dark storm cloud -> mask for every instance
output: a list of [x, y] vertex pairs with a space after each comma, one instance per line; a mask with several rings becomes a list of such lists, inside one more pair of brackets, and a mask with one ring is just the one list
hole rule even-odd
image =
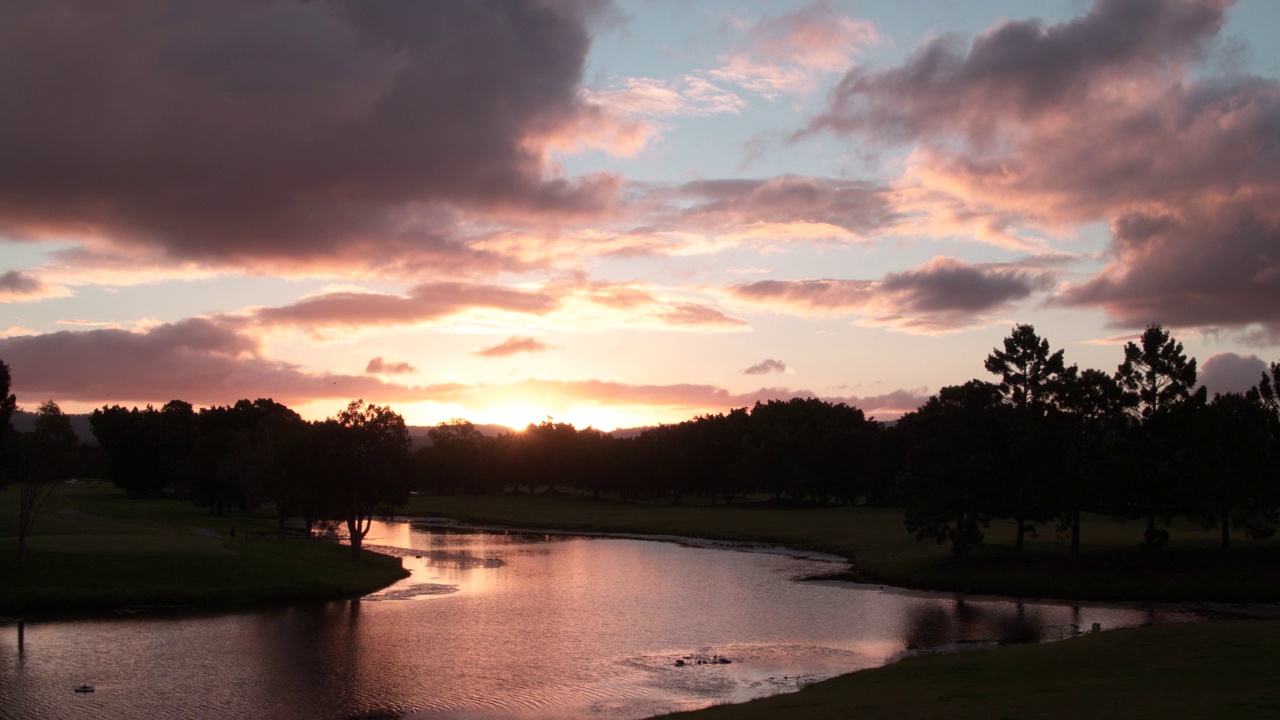
[[449, 243], [446, 207], [476, 208], [497, 212], [574, 215], [596, 211], [617, 189], [614, 178], [544, 181], [540, 150], [529, 141], [573, 123], [582, 108], [576, 92], [588, 46], [592, 2], [272, 2], [9, 3], [0, 13], [0, 232], [17, 237], [95, 237], [119, 244], [160, 248], [173, 258], [214, 262], [389, 262], [405, 251], [450, 257], [466, 251]]

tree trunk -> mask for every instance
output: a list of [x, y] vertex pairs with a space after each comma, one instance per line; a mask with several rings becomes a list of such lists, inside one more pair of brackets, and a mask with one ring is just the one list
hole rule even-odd
[[1071, 538], [1070, 555], [1071, 560], [1074, 562], [1079, 560], [1080, 533], [1080, 512], [1078, 508], [1071, 511], [1071, 530], [1072, 534]]
[[353, 559], [359, 560], [361, 556], [363, 539], [370, 530], [372, 518], [372, 514], [367, 515], [357, 514], [352, 516], [348, 516], [346, 523], [349, 531], [349, 538], [352, 550]]

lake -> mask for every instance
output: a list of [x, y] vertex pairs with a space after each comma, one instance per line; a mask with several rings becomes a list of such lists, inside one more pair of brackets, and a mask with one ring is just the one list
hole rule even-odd
[[[23, 652], [19, 652], [15, 625], [0, 626], [0, 718], [509, 718], [517, 720], [582, 717], [621, 720], [792, 691], [815, 680], [887, 663], [907, 653], [1059, 639], [1084, 631], [1196, 619], [1190, 614], [1168, 609], [973, 598], [802, 578], [846, 569], [839, 557], [691, 541], [685, 543], [533, 533], [476, 532], [400, 523], [377, 523], [366, 542], [401, 555], [412, 576], [377, 594], [357, 600], [212, 616], [150, 617], [26, 624]], [[79, 684], [95, 685], [95, 693], [74, 693]]]

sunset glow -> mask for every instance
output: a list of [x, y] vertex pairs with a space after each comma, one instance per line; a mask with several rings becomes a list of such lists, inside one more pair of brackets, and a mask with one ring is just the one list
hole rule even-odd
[[1172, 329], [1198, 359], [1210, 391], [1243, 390], [1280, 352], [1280, 43], [1280, 6], [1266, 0], [1124, 0], [963, 3], [650, 2], [412, 3], [367, 13], [337, 4], [274, 0], [246, 5], [128, 3], [113, 11], [20, 4], [0, 16], [0, 101], [7, 119], [0, 141], [0, 350], [23, 408], [51, 398], [71, 412], [182, 399], [201, 406], [269, 396], [317, 420], [358, 399], [392, 406], [417, 426], [459, 418], [516, 428], [550, 419], [603, 430], [667, 423], [774, 399], [813, 397], [856, 405], [881, 421], [912, 411], [940, 388], [985, 375], [980, 361], [1016, 323], [1030, 323], [1073, 363], [1112, 372], [1120, 359], [1113, 341], [1155, 322]]

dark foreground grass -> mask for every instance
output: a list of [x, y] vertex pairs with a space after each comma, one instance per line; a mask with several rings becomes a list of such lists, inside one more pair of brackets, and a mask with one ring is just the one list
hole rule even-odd
[[703, 720], [750, 720], [778, 718], [888, 720], [943, 718], [1034, 718], [1038, 720], [1089, 718], [1280, 718], [1280, 621], [1228, 621], [1119, 630], [1043, 645], [1016, 646], [993, 651], [910, 658], [886, 667], [854, 673], [809, 686], [797, 693], [775, 696], [739, 705], [727, 705], [667, 717]]
[[350, 548], [324, 542], [267, 539], [268, 520], [250, 517], [213, 518], [179, 500], [134, 500], [108, 486], [78, 484], [59, 487], [30, 539], [26, 563], [16, 562], [14, 491], [0, 492], [0, 614], [33, 617], [94, 614], [125, 608], [229, 609], [269, 603], [354, 597], [379, 589], [406, 575], [399, 559], [366, 552], [358, 563], [351, 558]]
[[415, 498], [407, 513], [423, 516], [437, 515], [469, 522], [586, 531], [679, 535], [747, 542], [763, 542], [834, 553], [850, 559], [860, 580], [921, 589], [952, 590], [1023, 597], [1115, 601], [1272, 603], [1280, 600], [1280, 542], [1236, 539], [1237, 545], [1228, 558], [1217, 548], [1217, 534], [1188, 524], [1174, 525], [1169, 546], [1157, 553], [1141, 551], [1142, 522], [1123, 523], [1101, 517], [1087, 517], [1083, 524], [1081, 561], [1070, 562], [1066, 546], [1050, 531], [1028, 541], [1023, 555], [1014, 554], [1012, 523], [996, 523], [987, 531], [987, 545], [961, 561], [951, 556], [946, 547], [914, 540], [904, 529], [901, 509], [863, 507], [790, 508], [761, 503], [720, 506], [629, 503], [570, 495], [499, 495], [495, 496], [426, 496]]

